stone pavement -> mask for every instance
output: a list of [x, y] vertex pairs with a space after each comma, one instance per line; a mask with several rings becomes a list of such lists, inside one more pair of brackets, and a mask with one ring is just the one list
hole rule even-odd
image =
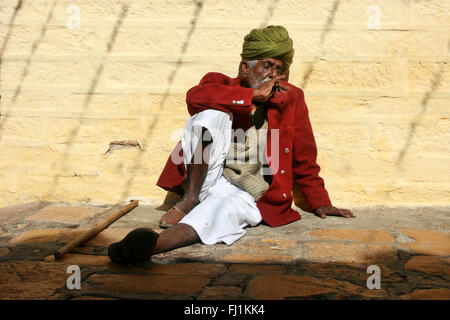
[[[59, 260], [49, 261], [48, 256], [78, 235], [108, 217], [118, 206], [95, 206], [40, 202], [0, 208], [0, 299], [128, 299], [239, 300], [256, 299], [260, 300], [305, 299], [450, 299], [450, 239], [448, 229], [450, 222], [450, 207], [428, 208], [352, 208], [358, 218], [348, 219], [335, 217], [319, 218], [307, 212], [302, 213], [302, 220], [274, 229], [264, 225], [247, 229], [247, 234], [232, 246], [221, 244], [210, 246], [198, 244], [154, 256], [149, 263], [139, 266], [121, 266], [111, 263], [106, 253], [108, 244], [121, 240], [132, 229], [144, 226], [153, 228], [159, 232], [158, 221], [163, 212], [149, 206], [140, 205], [83, 245], [75, 249]], [[81, 289], [67, 287], [67, 279], [77, 274], [67, 270], [71, 264], [80, 267]], [[375, 284], [376, 273], [366, 272], [371, 264], [380, 267], [380, 288], [369, 289], [366, 283]]]

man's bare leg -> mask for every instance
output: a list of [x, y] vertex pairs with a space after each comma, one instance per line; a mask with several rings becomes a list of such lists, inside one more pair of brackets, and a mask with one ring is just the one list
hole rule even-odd
[[190, 225], [184, 224], [177, 224], [162, 232], [160, 235], [150, 228], [137, 228], [127, 234], [121, 241], [111, 244], [108, 248], [108, 255], [112, 261], [121, 264], [137, 264], [148, 261], [152, 255], [182, 247], [191, 245], [200, 241], [200, 239], [196, 232]]
[[[108, 255], [112, 261], [120, 263], [125, 263], [145, 261], [152, 255], [185, 246], [191, 245], [201, 240], [195, 230], [190, 225], [184, 224], [177, 224], [183, 217], [177, 217], [176, 221], [169, 228], [158, 235], [154, 230], [147, 228], [139, 228], [132, 231], [121, 241], [111, 244], [108, 248]], [[198, 199], [200, 191], [207, 174], [209, 157], [209, 146], [212, 141], [209, 139], [202, 139], [202, 143], [198, 143], [190, 164], [187, 165], [188, 176], [185, 185], [186, 188], [183, 200], [177, 203], [177, 207], [187, 213], [193, 209], [198, 203]], [[209, 134], [207, 128], [202, 128], [202, 135]], [[162, 221], [170, 212], [170, 211], [163, 216]]]
[[164, 231], [160, 234], [158, 239], [156, 245], [150, 254], [152, 255], [182, 247], [191, 245], [196, 243], [200, 241], [200, 239], [194, 228], [189, 225], [180, 223], [172, 226]]

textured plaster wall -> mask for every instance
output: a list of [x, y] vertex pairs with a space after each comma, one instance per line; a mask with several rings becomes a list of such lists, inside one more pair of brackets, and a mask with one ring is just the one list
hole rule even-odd
[[304, 89], [319, 150], [318, 161], [322, 168], [321, 173], [334, 204], [338, 206], [407, 205], [450, 204], [450, 128], [450, 0], [233, 0], [225, 1], [151, 0], [116, 1], [110, 0], [7, 0], [0, 3], [0, 206], [42, 200], [58, 200], [76, 203], [113, 203], [133, 198], [155, 204], [164, 199], [165, 193], [154, 184], [188, 117], [184, 102], [185, 92], [210, 70], [236, 76], [243, 36], [253, 28], [273, 24], [286, 25], [294, 41], [296, 53], [291, 69], [290, 82]]

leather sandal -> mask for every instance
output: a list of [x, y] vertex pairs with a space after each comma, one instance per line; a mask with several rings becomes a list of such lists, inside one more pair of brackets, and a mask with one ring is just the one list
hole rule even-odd
[[163, 215], [159, 222], [159, 227], [162, 228], [168, 228], [178, 223], [185, 215], [185, 213], [180, 210], [175, 206], [172, 207], [172, 208]]
[[139, 228], [130, 232], [119, 242], [111, 244], [108, 248], [108, 255], [113, 262], [125, 265], [130, 263], [133, 264], [144, 262], [149, 260], [153, 249], [156, 245], [159, 234], [149, 228]]

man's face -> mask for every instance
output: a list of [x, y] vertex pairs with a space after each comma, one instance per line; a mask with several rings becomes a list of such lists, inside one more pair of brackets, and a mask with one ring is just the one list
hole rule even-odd
[[242, 85], [252, 88], [259, 88], [263, 82], [270, 80], [275, 76], [283, 74], [283, 66], [281, 60], [276, 59], [272, 58], [264, 58], [266, 59], [257, 60], [253, 67], [252, 64], [246, 61], [243, 61], [241, 69], [242, 81]]

